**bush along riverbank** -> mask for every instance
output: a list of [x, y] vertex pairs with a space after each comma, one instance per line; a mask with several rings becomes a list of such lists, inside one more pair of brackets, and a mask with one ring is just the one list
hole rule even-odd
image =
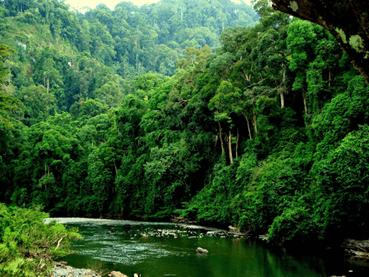
[[49, 216], [47, 213], [41, 212], [39, 208], [27, 209], [16, 207], [8, 207], [0, 203], [0, 276], [5, 277], [10, 277], [15, 276], [19, 277], [40, 276], [50, 276], [55, 260], [71, 253], [70, 248], [71, 241], [83, 238], [78, 234], [78, 230], [74, 228], [68, 229], [61, 224], [53, 222], [45, 224], [43, 219]]

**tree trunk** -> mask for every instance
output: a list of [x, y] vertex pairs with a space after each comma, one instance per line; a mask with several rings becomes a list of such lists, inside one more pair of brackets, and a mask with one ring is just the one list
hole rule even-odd
[[248, 131], [249, 135], [249, 138], [252, 139], [252, 136], [250, 126], [249, 121], [247, 117], [244, 113], [242, 113], [244, 116], [246, 120], [247, 124]]
[[[10, 74], [7, 74], [5, 81], [9, 86], [11, 83], [11, 81], [12, 77], [10, 64], [9, 63], [8, 70]], [[4, 84], [5, 86], [5, 83]]]
[[229, 148], [229, 155], [230, 163], [233, 164], [233, 160], [232, 147], [232, 139], [231, 130], [229, 130], [228, 146]]
[[219, 126], [219, 129], [220, 135], [219, 135], [221, 143], [222, 155], [222, 157], [225, 153], [224, 147], [224, 143], [222, 135], [222, 129], [221, 124], [222, 123], [218, 122]]
[[304, 105], [305, 115], [308, 115], [307, 105], [306, 98], [306, 94], [307, 93], [303, 92], [303, 99]]
[[49, 93], [49, 76], [47, 79], [47, 93]]
[[117, 170], [118, 172], [117, 168], [115, 160], [114, 161], [115, 172], [117, 176]]
[[239, 138], [239, 130], [237, 127], [237, 135], [236, 150], [236, 159], [238, 159], [238, 152]]
[[[280, 91], [281, 107], [282, 108], [286, 107], [285, 106], [284, 94], [283, 87], [282, 87]], [[282, 65], [282, 81], [281, 85], [283, 86], [285, 82], [286, 78], [285, 73], [285, 68], [283, 62]]]
[[253, 113], [253, 122], [255, 134], [257, 134], [258, 131], [257, 126], [257, 117], [256, 113]]
[[285, 106], [284, 94], [283, 90], [281, 90], [280, 95], [281, 104], [281, 108], [284, 108]]

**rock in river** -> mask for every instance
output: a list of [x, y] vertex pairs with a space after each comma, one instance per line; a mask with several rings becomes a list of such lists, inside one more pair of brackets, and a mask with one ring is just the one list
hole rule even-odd
[[210, 252], [208, 250], [200, 247], [199, 247], [196, 249], [196, 253], [201, 254], [207, 254]]

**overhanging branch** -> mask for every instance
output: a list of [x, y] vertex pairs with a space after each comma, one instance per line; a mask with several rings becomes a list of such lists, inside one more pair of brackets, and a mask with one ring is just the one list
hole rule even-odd
[[348, 54], [354, 65], [361, 73], [369, 85], [369, 0], [291, 0], [271, 0], [274, 9], [318, 24], [328, 30], [336, 39], [340, 44], [346, 53]]

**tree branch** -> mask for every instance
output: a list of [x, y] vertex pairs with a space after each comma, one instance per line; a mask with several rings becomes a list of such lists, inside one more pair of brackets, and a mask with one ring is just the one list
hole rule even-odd
[[259, 84], [268, 79], [269, 78], [265, 78], [256, 83], [250, 85], [246, 88], [252, 88], [254, 86]]
[[59, 240], [57, 245], [55, 249], [56, 250], [59, 248], [60, 244], [63, 239], [63, 238], [68, 237], [66, 235], [64, 236], [62, 236]]

